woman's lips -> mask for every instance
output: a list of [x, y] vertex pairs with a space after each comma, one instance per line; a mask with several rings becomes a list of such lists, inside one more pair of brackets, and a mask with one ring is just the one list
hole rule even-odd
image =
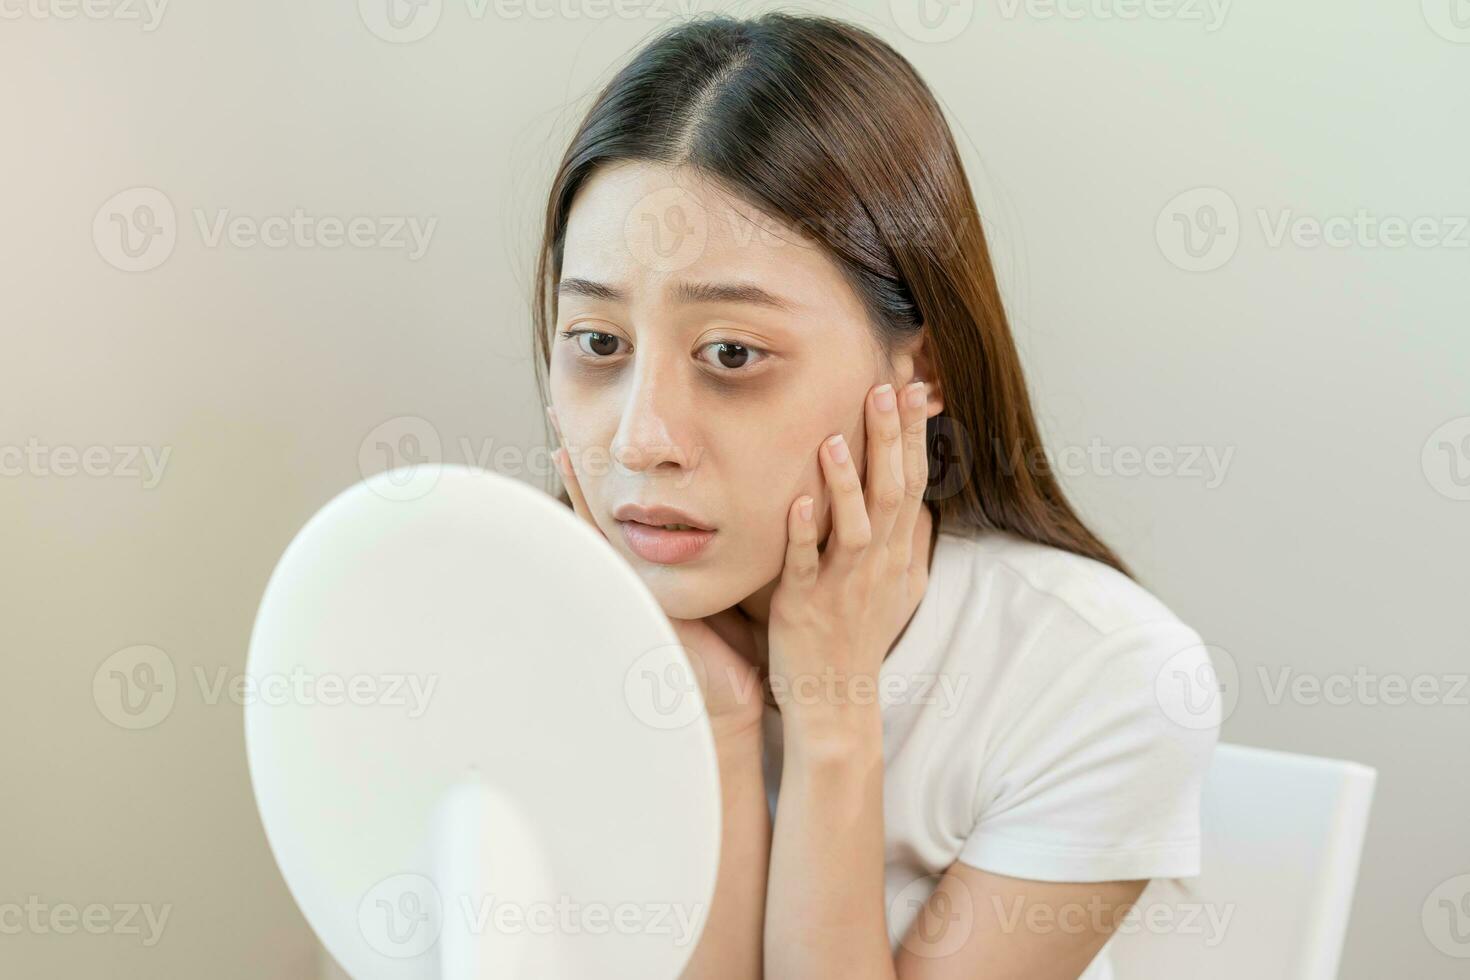
[[644, 560], [661, 564], [677, 564], [693, 560], [699, 556], [717, 532], [712, 530], [670, 530], [633, 521], [618, 521], [622, 534], [630, 549]]

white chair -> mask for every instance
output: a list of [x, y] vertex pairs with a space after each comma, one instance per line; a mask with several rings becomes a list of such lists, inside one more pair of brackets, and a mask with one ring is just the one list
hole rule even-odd
[[1109, 945], [1117, 980], [1333, 980], [1337, 974], [1376, 777], [1376, 769], [1352, 762], [1221, 743], [1206, 777], [1202, 801], [1203, 858], [1201, 875], [1193, 879], [1154, 879]]

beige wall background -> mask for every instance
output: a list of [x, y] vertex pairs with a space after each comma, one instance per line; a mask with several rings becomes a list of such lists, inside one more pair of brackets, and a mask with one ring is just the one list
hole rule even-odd
[[[667, 18], [716, 8], [686, 0], [428, 0], [390, 22], [387, 3], [0, 0], [0, 207], [0, 653], [1, 905], [43, 904], [42, 923], [0, 933], [0, 974], [36, 977], [314, 977], [321, 967], [314, 940], [276, 870], [253, 805], [243, 750], [241, 706], [216, 685], [243, 672], [252, 617], [273, 564], [295, 531], [330, 495], [385, 464], [378, 450], [486, 463], [538, 483], [546, 470], [526, 319], [532, 237], [550, 169], [592, 89]], [[1238, 671], [1224, 737], [1235, 742], [1355, 759], [1378, 767], [1381, 777], [1341, 976], [1461, 976], [1470, 945], [1448, 942], [1426, 899], [1470, 888], [1470, 804], [1466, 691], [1470, 532], [1470, 182], [1470, 16], [1445, 2], [1125, 0], [896, 0], [819, 7], [877, 30], [913, 60], [946, 104], [972, 173], [1045, 426], [1068, 484], [1093, 522]], [[112, 674], [161, 657], [175, 669], [168, 709], [129, 715]], [[1276, 691], [1281, 680], [1364, 677], [1342, 703]], [[1387, 704], [1383, 677], [1429, 678], [1437, 693], [1427, 703]], [[106, 906], [99, 933], [51, 926], [50, 909]], [[128, 905], [166, 919], [120, 926]]]

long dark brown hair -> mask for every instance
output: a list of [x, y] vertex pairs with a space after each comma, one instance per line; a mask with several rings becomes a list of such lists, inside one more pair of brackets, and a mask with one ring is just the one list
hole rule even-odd
[[[943, 528], [999, 529], [1101, 561], [1129, 575], [1127, 567], [1080, 519], [1063, 494], [1045, 456], [975, 202], [953, 138], [936, 99], [910, 63], [885, 42], [858, 26], [824, 16], [771, 12], [749, 20], [709, 15], [675, 25], [653, 39], [601, 90], [564, 154], [550, 192], [535, 275], [537, 294], [533, 302], [538, 389], [544, 403], [567, 219], [577, 191], [602, 163], [631, 160], [697, 168], [744, 201], [808, 235], [836, 263], [861, 298], [881, 350], [889, 355], [923, 335], [945, 408], [928, 422], [930, 482], [925, 498]], [[564, 487], [558, 498], [571, 506]]]

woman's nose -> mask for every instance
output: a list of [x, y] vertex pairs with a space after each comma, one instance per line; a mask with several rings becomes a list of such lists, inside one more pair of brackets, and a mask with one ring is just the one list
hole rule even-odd
[[686, 384], [673, 376], [672, 366], [644, 364], [634, 377], [610, 451], [614, 460], [629, 471], [638, 472], [660, 468], [690, 468], [696, 456], [687, 439], [692, 426], [692, 406], [688, 405]]

